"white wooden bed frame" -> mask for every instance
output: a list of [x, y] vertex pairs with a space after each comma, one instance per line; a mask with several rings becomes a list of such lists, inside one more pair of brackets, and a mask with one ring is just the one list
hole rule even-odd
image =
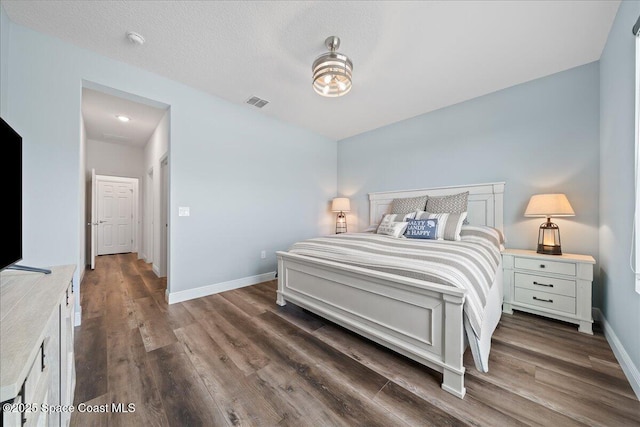
[[[461, 398], [465, 396], [463, 358], [464, 340], [463, 307], [466, 291], [451, 286], [447, 286], [338, 263], [285, 252], [277, 252], [278, 262], [278, 281], [277, 304], [284, 306], [289, 301], [442, 373], [443, 377], [442, 388]], [[469, 191], [468, 218], [470, 224], [487, 225], [503, 230], [503, 204], [504, 182], [495, 183], [412, 190], [370, 193], [370, 225], [376, 224], [389, 209], [393, 199], [422, 196], [440, 196]]]

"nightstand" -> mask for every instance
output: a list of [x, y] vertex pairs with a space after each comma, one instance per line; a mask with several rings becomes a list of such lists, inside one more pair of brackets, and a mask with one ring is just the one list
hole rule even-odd
[[592, 287], [594, 258], [586, 255], [565, 254], [561, 255], [544, 255], [529, 250], [507, 249], [502, 252], [504, 283], [503, 313], [512, 314], [514, 309], [577, 324], [581, 333], [592, 334]]

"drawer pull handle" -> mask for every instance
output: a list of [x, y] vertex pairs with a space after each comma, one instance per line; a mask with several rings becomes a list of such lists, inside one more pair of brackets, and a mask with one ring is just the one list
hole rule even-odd
[[43, 343], [41, 345], [41, 372], [44, 372], [46, 366], [45, 364], [45, 360], [46, 356], [45, 351], [44, 340]]
[[539, 266], [542, 270], [543, 269], [547, 267], [543, 264], [539, 264], [541, 265]]
[[549, 287], [553, 288], [555, 286], [552, 284], [547, 284], [541, 283], [534, 281], [533, 284], [536, 285], [545, 287]]
[[551, 299], [545, 299], [539, 298], [535, 296], [533, 296], [533, 299], [539, 301], [553, 303], [553, 300]]

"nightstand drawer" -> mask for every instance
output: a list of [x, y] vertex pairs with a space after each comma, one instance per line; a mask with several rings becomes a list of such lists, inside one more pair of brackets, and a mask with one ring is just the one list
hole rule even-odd
[[575, 298], [544, 292], [535, 291], [523, 288], [515, 288], [515, 301], [525, 304], [541, 307], [566, 313], [575, 314], [576, 310], [576, 302]]
[[576, 280], [571, 280], [559, 279], [550, 277], [521, 273], [515, 273], [514, 281], [516, 287], [529, 289], [538, 292], [543, 292], [571, 297], [576, 297]]
[[574, 276], [576, 275], [576, 267], [575, 263], [569, 263], [553, 261], [549, 261], [545, 259], [534, 259], [515, 257], [514, 262], [515, 268], [551, 273]]

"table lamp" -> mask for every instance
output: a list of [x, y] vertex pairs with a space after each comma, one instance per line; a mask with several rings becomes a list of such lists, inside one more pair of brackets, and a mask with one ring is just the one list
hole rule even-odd
[[348, 198], [334, 198], [332, 202], [332, 212], [338, 212], [336, 222], [336, 234], [345, 233], [347, 232], [347, 227], [346, 216], [344, 212], [350, 212], [350, 202]]
[[562, 255], [559, 228], [557, 225], [551, 222], [551, 217], [561, 217], [576, 216], [565, 194], [539, 194], [532, 196], [529, 202], [524, 215], [526, 217], [546, 217], [546, 221], [540, 225], [537, 249], [537, 253], [555, 255]]

